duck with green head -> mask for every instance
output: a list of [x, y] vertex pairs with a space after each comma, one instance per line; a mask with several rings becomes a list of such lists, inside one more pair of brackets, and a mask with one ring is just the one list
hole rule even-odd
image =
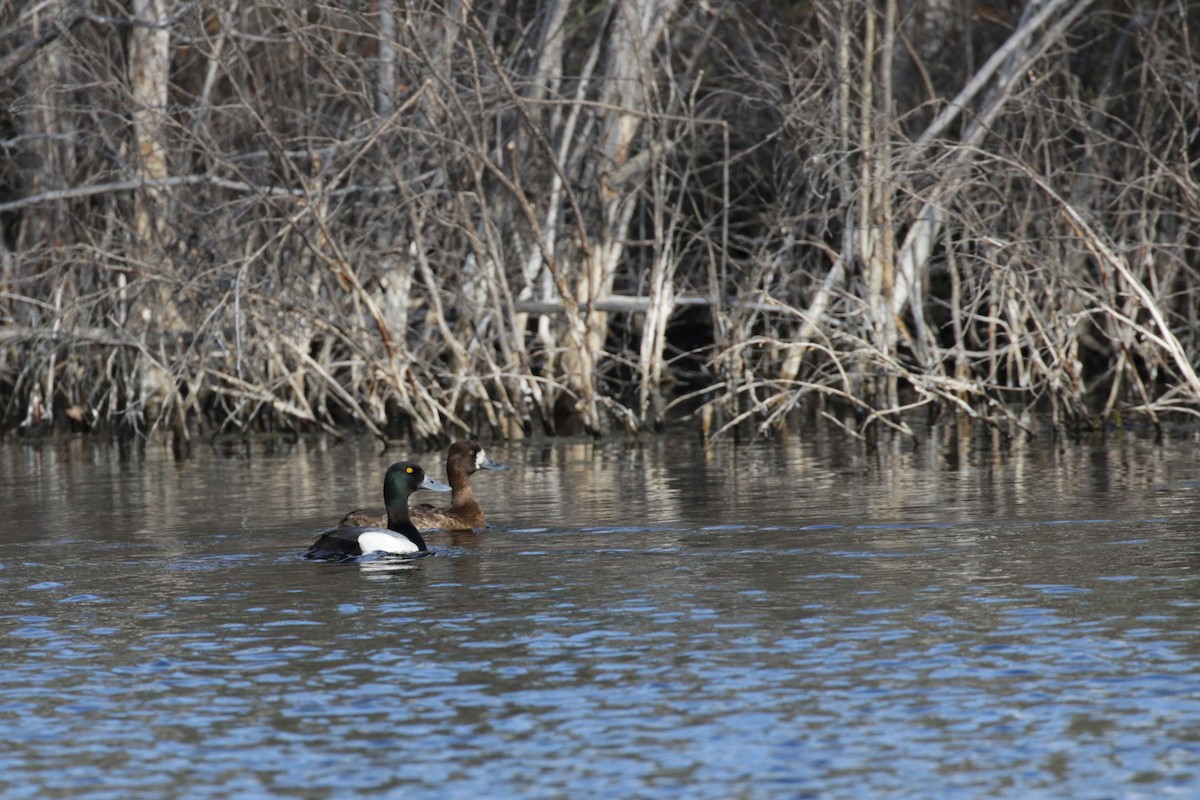
[[312, 559], [342, 560], [376, 552], [395, 554], [420, 555], [428, 552], [427, 545], [409, 517], [408, 499], [411, 494], [421, 489], [443, 492], [450, 491], [451, 487], [428, 476], [419, 465], [409, 462], [399, 462], [390, 466], [384, 477], [384, 499], [387, 510], [386, 528], [373, 525], [342, 525], [326, 531], [307, 551], [306, 557]]

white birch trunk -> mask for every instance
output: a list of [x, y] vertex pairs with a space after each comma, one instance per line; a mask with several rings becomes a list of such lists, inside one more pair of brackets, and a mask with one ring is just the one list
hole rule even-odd
[[666, 30], [667, 22], [678, 6], [679, 0], [613, 0], [618, 3], [609, 38], [604, 103], [622, 110], [605, 115], [601, 137], [602, 184], [599, 234], [587, 251], [575, 287], [576, 300], [582, 312], [578, 324], [583, 327], [568, 337], [563, 362], [569, 386], [585, 400], [582, 412], [585, 426], [593, 430], [599, 430], [599, 418], [595, 403], [596, 370], [608, 331], [608, 314], [594, 310], [592, 305], [610, 295], [617, 266], [623, 255], [623, 241], [636, 205], [633, 194], [614, 190], [604, 182], [604, 177], [618, 171], [626, 165], [642, 125], [643, 114], [650, 106], [655, 71], [651, 55]]
[[378, 61], [377, 68], [378, 80], [376, 88], [376, 113], [381, 117], [387, 117], [391, 112], [394, 104], [396, 81], [395, 63], [396, 59], [395, 45], [396, 27], [394, 0], [378, 0]]
[[[147, 181], [160, 181], [168, 176], [166, 152], [163, 143], [163, 128], [167, 103], [170, 59], [170, 33], [167, 27], [167, 0], [132, 0], [132, 12], [135, 23], [129, 38], [129, 70], [135, 155], [134, 164], [140, 178]], [[162, 229], [162, 203], [165, 191], [160, 188], [146, 187], [136, 194], [134, 230], [140, 241], [156, 240]]]
[[[138, 324], [143, 333], [179, 330], [183, 328], [172, 294], [172, 285], [157, 276], [173, 273], [166, 244], [166, 213], [169, 189], [155, 183], [164, 181], [169, 174], [164, 137], [169, 81], [171, 40], [169, 27], [168, 0], [133, 0], [131, 8], [134, 24], [129, 37], [127, 66], [130, 90], [133, 154], [131, 161], [137, 178], [144, 182], [135, 194], [131, 255], [138, 266], [132, 270], [133, 278], [156, 281], [151, 289], [141, 293], [129, 321]], [[144, 411], [146, 421], [155, 425], [162, 420], [171, 397], [179, 399], [171, 376], [163, 366], [164, 360], [150, 357], [149, 352], [143, 352], [139, 362], [139, 396], [132, 407]]]

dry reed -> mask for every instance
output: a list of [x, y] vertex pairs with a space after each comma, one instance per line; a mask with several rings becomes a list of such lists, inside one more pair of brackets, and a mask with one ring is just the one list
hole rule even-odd
[[1200, 6], [1177, 2], [1152, 13], [1085, 14], [1094, 3], [1045, 0], [1004, 21], [925, 0], [898, 14], [897, 0], [747, 10], [663, 0], [477, 5], [458, 17], [434, 3], [310, 6], [278, 2], [211, 6], [143, 0], [105, 17], [70, 2], [0, 8], [0, 33], [11, 54], [0, 61], [7, 165], [0, 168], [0, 401], [7, 430], [171, 431], [179, 440], [231, 431], [314, 430], [438, 440], [477, 430], [495, 436], [653, 429], [691, 418], [707, 435], [768, 434], [803, 414], [858, 437], [875, 428], [903, 430], [913, 408], [961, 414], [1014, 433], [1032, 411], [1047, 411], [1056, 427], [1093, 426], [1200, 411], [1197, 365], [1200, 67], [1194, 58]]

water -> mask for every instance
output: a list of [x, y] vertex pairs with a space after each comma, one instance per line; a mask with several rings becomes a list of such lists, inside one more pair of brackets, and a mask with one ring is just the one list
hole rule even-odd
[[184, 463], [157, 446], [132, 457], [86, 441], [0, 445], [0, 598], [0, 797], [15, 798], [487, 797], [792, 798], [1193, 798], [1200, 789], [1200, 543], [1195, 442], [955, 443], [948, 431], [870, 449], [834, 437], [703, 449], [689, 439], [489, 447], [512, 471], [479, 474], [474, 484], [494, 527], [477, 535], [430, 535], [437, 556], [408, 562], [314, 563], [300, 557], [322, 528], [351, 508], [376, 503], [388, 462], [412, 455], [441, 478], [441, 454], [380, 453], [373, 444], [314, 441], [199, 449]]

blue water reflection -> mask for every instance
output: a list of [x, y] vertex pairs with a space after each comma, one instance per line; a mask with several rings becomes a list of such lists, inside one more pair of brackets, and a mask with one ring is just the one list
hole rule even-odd
[[337, 564], [307, 562], [302, 550], [340, 512], [368, 501], [386, 460], [337, 445], [301, 443], [292, 451], [232, 460], [202, 454], [182, 466], [151, 450], [139, 465], [115, 463], [96, 451], [0, 448], [8, 496], [66, 503], [63, 516], [23, 504], [9, 509], [2, 568], [4, 669], [0, 671], [0, 781], [3, 797], [337, 797], [357, 794], [421, 798], [530, 797], [833, 798], [1190, 797], [1200, 783], [1200, 665], [1195, 610], [1200, 603], [1192, 446], [1127, 441], [1098, 452], [980, 453], [956, 463], [907, 451], [832, 457], [817, 443], [707, 451], [685, 444], [631, 450], [623, 445], [491, 448], [521, 479], [486, 475], [475, 486], [496, 527], [474, 535], [432, 534], [433, 558]]

